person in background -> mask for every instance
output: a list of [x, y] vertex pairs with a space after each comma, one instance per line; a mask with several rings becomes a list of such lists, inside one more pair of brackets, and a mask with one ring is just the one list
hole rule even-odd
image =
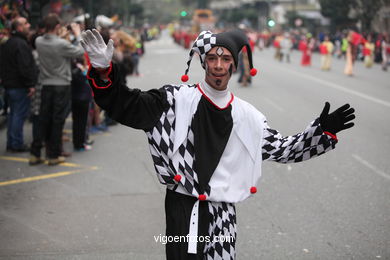
[[26, 152], [30, 149], [24, 142], [23, 128], [25, 120], [28, 116], [30, 105], [30, 98], [34, 95], [38, 74], [38, 70], [32, 53], [32, 49], [29, 44], [27, 38], [30, 29], [30, 25], [27, 19], [23, 17], [17, 17], [12, 21], [11, 28], [11, 36], [6, 43], [1, 46], [0, 77], [5, 88], [5, 94], [10, 110], [8, 117], [7, 127], [7, 143], [6, 150], [10, 152]]
[[390, 38], [388, 34], [387, 34], [385, 35], [384, 36], [381, 44], [382, 54], [382, 69], [383, 71], [387, 71], [388, 64], [390, 60]]
[[280, 43], [281, 50], [280, 53], [280, 61], [283, 61], [284, 57], [285, 58], [287, 63], [290, 63], [290, 56], [293, 45], [290, 34], [291, 33], [285, 32], [283, 37]]
[[319, 47], [321, 56], [321, 70], [328, 71], [331, 69], [331, 65], [333, 52], [334, 46], [332, 42], [330, 40], [328, 35], [324, 36], [324, 40], [320, 45]]
[[311, 59], [313, 46], [313, 42], [310, 34], [307, 36], [302, 36], [302, 38], [299, 44], [299, 49], [302, 53], [301, 64], [303, 66], [311, 66]]
[[87, 144], [87, 126], [88, 116], [90, 105], [92, 101], [92, 91], [89, 85], [87, 77], [86, 77], [88, 68], [87, 57], [83, 57], [75, 60], [72, 72], [72, 83], [71, 81], [72, 89], [72, 132], [73, 138], [72, 138], [74, 150], [79, 151], [91, 150], [91, 145]]
[[342, 58], [340, 57], [346, 58], [348, 46], [349, 46], [348, 38], [348, 34], [347, 33], [343, 33], [343, 36], [341, 40], [341, 52], [339, 57], [337, 58]]
[[362, 51], [364, 58], [364, 64], [366, 68], [370, 68], [373, 66], [374, 60], [374, 55], [375, 45], [372, 41], [372, 36], [370, 35], [368, 35], [366, 40], [363, 41], [363, 51]]
[[[75, 44], [61, 38], [59, 34], [62, 30], [60, 18], [55, 14], [49, 14], [44, 19], [46, 31], [44, 35], [37, 38], [35, 44], [36, 44], [40, 65], [40, 72], [42, 83], [42, 100], [40, 110], [40, 114], [42, 135], [46, 145], [48, 162], [49, 165], [56, 165], [66, 161], [62, 155], [62, 134], [65, 121], [71, 99], [71, 59], [84, 56], [84, 49], [78, 43], [80, 36], [80, 26], [77, 24], [71, 24], [72, 33], [75, 37]], [[36, 147], [33, 151], [31, 149], [32, 157], [40, 158], [41, 154], [40, 148]]]
[[273, 41], [273, 45], [275, 49], [275, 51], [274, 58], [279, 61], [280, 61], [281, 49], [280, 43], [282, 39], [283, 38], [281, 34], [278, 33], [275, 37]]
[[357, 52], [358, 46], [361, 42], [361, 35], [352, 30], [350, 30], [347, 37], [348, 43], [348, 47], [346, 51], [346, 64], [344, 69], [344, 73], [348, 76], [353, 76], [353, 67], [357, 56]]
[[[40, 124], [41, 120], [40, 119], [40, 114], [41, 98], [42, 86], [40, 77], [38, 77], [37, 83], [35, 87], [35, 92], [33, 96], [31, 101], [30, 118], [32, 125], [32, 137], [31, 150], [40, 149], [43, 141], [41, 133]], [[38, 25], [37, 31], [32, 35], [31, 40], [31, 45], [33, 49], [33, 56], [38, 68], [39, 68], [39, 61], [38, 54], [35, 43], [36, 38], [44, 34], [45, 27], [42, 21]], [[29, 165], [35, 165], [43, 163], [44, 161], [41, 157], [31, 156], [29, 160]]]

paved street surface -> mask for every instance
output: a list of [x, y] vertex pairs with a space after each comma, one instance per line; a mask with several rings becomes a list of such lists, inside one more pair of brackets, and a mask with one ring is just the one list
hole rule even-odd
[[[291, 135], [301, 131], [320, 114], [326, 100], [331, 103], [331, 111], [347, 102], [355, 107], [357, 117], [355, 127], [339, 134], [337, 149], [316, 159], [302, 163], [286, 165], [269, 162], [263, 164], [263, 176], [256, 195], [237, 206], [238, 228], [237, 259], [390, 259], [390, 72], [383, 72], [378, 65], [366, 70], [360, 61], [356, 65], [354, 78], [343, 75], [344, 61], [335, 59], [331, 72], [321, 72], [319, 55], [313, 56], [313, 67], [304, 68], [299, 65], [300, 53], [294, 52], [291, 65], [273, 60], [273, 48], [262, 52], [255, 50], [254, 62], [259, 71], [251, 87], [240, 87], [237, 82], [238, 75], [233, 76], [230, 87], [234, 94], [251, 103], [266, 115], [270, 125], [285, 135]], [[158, 183], [149, 153], [145, 133], [122, 126], [113, 126], [108, 132], [96, 135], [92, 151], [73, 154], [65, 164], [53, 167], [42, 165], [30, 167], [27, 162], [28, 154], [11, 154], [5, 152], [6, 130], [1, 130], [0, 135], [0, 259], [8, 260], [21, 259], [164, 259], [164, 245], [155, 242], [154, 236], [164, 235], [165, 229], [164, 202], [164, 187]], [[188, 51], [174, 45], [169, 38], [164, 37], [160, 40], [146, 44], [146, 55], [141, 59], [140, 70], [144, 77], [129, 77], [129, 86], [145, 90], [169, 83], [180, 83], [180, 77], [184, 73]], [[194, 83], [202, 79], [204, 73], [195, 57], [190, 72], [190, 82]], [[27, 123], [25, 131], [27, 142], [31, 141], [31, 125]], [[71, 128], [71, 121], [66, 122], [67, 133]], [[71, 144], [66, 142], [66, 149], [71, 151]]]

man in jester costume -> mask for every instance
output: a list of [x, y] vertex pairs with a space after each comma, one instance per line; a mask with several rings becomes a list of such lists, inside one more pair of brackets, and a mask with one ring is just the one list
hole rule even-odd
[[[327, 101], [321, 115], [310, 123], [304, 131], [295, 135], [283, 137], [277, 130], [270, 128], [264, 115], [248, 103], [233, 95], [229, 90], [228, 83], [237, 66], [239, 53], [244, 46], [247, 48], [252, 77], [258, 72], [253, 67], [252, 56], [248, 40], [244, 32], [237, 30], [215, 34], [209, 31], [201, 32], [193, 44], [182, 81], [187, 81], [190, 64], [195, 52], [199, 55], [201, 64], [205, 71], [205, 78], [197, 84], [166, 85], [160, 88], [147, 91], [129, 88], [119, 82], [118, 69], [112, 63], [113, 43], [111, 39], [106, 46], [98, 31], [94, 30], [82, 33], [82, 45], [89, 56], [91, 64], [88, 76], [97, 104], [107, 111], [110, 117], [127, 126], [142, 130], [146, 133], [158, 180], [167, 187], [165, 202], [166, 224], [166, 236], [190, 237], [186, 241], [166, 243], [166, 259], [236, 259], [236, 216], [235, 203], [242, 201], [256, 193], [258, 182], [260, 178], [262, 161], [268, 160], [283, 163], [299, 162], [316, 157], [335, 148], [338, 132], [353, 126], [354, 110], [347, 104], [329, 114], [330, 105]], [[223, 237], [232, 239], [215, 239]]]

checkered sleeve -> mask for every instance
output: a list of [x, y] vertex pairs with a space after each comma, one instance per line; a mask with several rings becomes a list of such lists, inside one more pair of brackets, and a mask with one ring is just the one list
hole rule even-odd
[[319, 117], [306, 128], [304, 132], [296, 134], [297, 135], [283, 137], [278, 131], [270, 128], [265, 120], [265, 126], [263, 131], [262, 154], [263, 160], [276, 161], [276, 162], [285, 163], [299, 162], [316, 157], [335, 148], [337, 142], [336, 138], [325, 133], [322, 129], [319, 122]]

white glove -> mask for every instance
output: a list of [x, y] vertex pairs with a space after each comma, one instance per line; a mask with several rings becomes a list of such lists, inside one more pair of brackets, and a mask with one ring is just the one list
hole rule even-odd
[[106, 46], [105, 42], [99, 32], [95, 29], [91, 30], [84, 31], [81, 35], [82, 40], [80, 42], [82, 46], [87, 53], [89, 57], [91, 64], [95, 68], [106, 68], [110, 67], [110, 63], [112, 59], [114, 49], [113, 45], [113, 41], [111, 38]]

